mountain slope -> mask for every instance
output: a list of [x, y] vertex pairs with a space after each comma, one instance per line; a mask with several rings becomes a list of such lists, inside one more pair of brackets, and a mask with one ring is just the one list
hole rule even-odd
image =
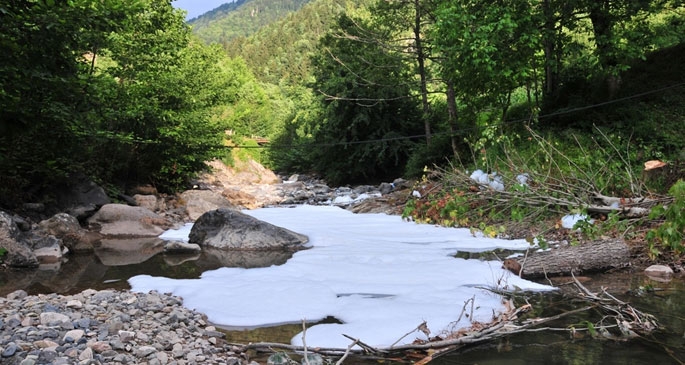
[[223, 46], [230, 57], [242, 57], [255, 76], [261, 81], [274, 84], [303, 85], [310, 81], [311, 74], [310, 65], [310, 57], [316, 50], [320, 38], [328, 31], [338, 15], [344, 12], [351, 13], [371, 2], [368, 0], [313, 0], [297, 11], [286, 15], [283, 19], [263, 27], [249, 37], [237, 37]]
[[311, 0], [238, 0], [223, 5], [218, 8], [189, 21], [196, 35], [207, 43], [214, 43], [225, 44], [237, 36], [249, 36], [264, 26], [275, 22], [293, 12], [297, 11]]

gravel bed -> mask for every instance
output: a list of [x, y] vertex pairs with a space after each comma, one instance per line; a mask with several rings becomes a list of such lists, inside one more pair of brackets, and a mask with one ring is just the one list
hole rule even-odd
[[129, 364], [172, 365], [199, 364], [256, 365], [223, 340], [224, 334], [208, 323], [205, 315], [183, 307], [181, 298], [156, 292], [138, 293], [127, 291], [104, 290], [100, 291], [90, 289], [74, 295], [62, 295], [54, 294], [29, 296], [22, 289], [0, 298], [0, 364]]

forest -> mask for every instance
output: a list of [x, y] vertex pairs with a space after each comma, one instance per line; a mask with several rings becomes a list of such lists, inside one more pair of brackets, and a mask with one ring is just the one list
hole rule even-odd
[[[575, 164], [623, 170], [623, 165], [610, 165], [595, 144], [604, 143], [623, 154], [621, 162], [638, 169], [647, 160], [659, 159], [676, 165], [685, 158], [684, 117], [685, 4], [679, 0], [561, 1], [552, 0], [483, 2], [430, 0], [357, 1], [337, 0], [291, 1], [247, 0], [229, 4], [186, 23], [183, 12], [172, 7], [170, 0], [30, 0], [8, 0], [0, 6], [0, 207], [11, 209], [24, 202], [45, 199], [49, 187], [77, 172], [85, 173], [114, 195], [138, 184], [151, 184], [168, 193], [184, 188], [211, 158], [229, 161], [237, 153], [250, 155], [275, 171], [317, 174], [332, 184], [382, 181], [398, 177], [420, 178], [427, 168], [453, 166], [490, 171], [517, 168], [503, 158], [514, 150], [524, 160], [550, 164], [535, 148], [542, 142], [564, 147]], [[606, 188], [619, 192], [626, 184], [616, 182]], [[271, 141], [266, 147], [256, 144], [256, 137]]]

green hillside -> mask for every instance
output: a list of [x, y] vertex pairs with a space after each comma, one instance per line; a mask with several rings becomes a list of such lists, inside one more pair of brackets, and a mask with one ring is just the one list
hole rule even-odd
[[208, 43], [226, 44], [237, 36], [248, 36], [265, 26], [281, 19], [290, 13], [297, 11], [310, 0], [238, 0], [234, 2], [225, 4], [216, 9], [189, 21], [194, 33], [203, 40]]

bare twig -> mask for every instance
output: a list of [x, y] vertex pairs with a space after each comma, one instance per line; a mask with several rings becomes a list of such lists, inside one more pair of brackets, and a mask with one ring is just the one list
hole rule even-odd
[[[469, 302], [473, 302], [475, 299], [475, 294], [474, 296], [465, 301], [459, 316], [454, 322], [454, 323], [458, 323], [459, 322], [466, 311], [466, 308]], [[472, 306], [473, 308], [473, 305]]]
[[412, 333], [417, 332], [415, 331], [420, 331], [427, 335], [428, 336], [430, 332], [428, 330], [426, 325], [426, 321], [423, 321], [422, 323], [401, 337], [391, 345], [390, 344], [390, 348], [392, 348], [403, 339]]
[[336, 365], [340, 365], [343, 364], [344, 360], [348, 357], [353, 347], [358, 344], [358, 340], [355, 339], [347, 348], [345, 352], [341, 358], [336, 362]]
[[382, 351], [375, 348], [366, 344], [360, 340], [352, 337], [346, 334], [343, 334], [343, 336], [356, 342], [358, 346], [360, 346], [365, 352], [370, 353], [377, 353], [382, 352]]
[[303, 327], [302, 338], [303, 347], [304, 351], [303, 352], [304, 356], [304, 360], [307, 365], [310, 365], [309, 360], [307, 354], [306, 335], [306, 322], [304, 318], [302, 321], [302, 329]]

